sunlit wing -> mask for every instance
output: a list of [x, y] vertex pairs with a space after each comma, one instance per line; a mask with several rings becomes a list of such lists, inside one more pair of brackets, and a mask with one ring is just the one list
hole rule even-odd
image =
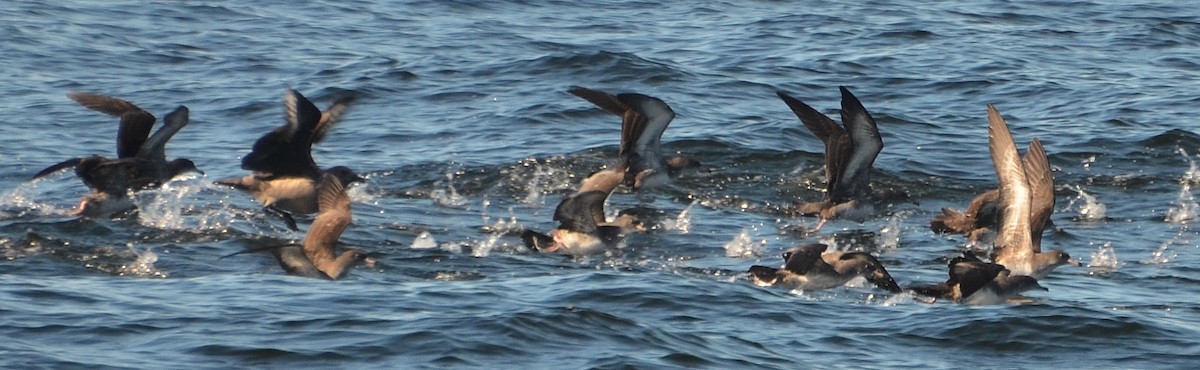
[[350, 200], [341, 181], [335, 176], [331, 174], [325, 174], [322, 178], [318, 192], [319, 213], [313, 221], [303, 243], [305, 254], [312, 260], [332, 260], [334, 256], [334, 248], [338, 240], [351, 221]]
[[1047, 156], [1043, 147], [1039, 140], [1035, 138], [1030, 144], [1023, 159], [1023, 164], [1031, 193], [1031, 207], [1030, 220], [1032, 251], [1036, 253], [1041, 251], [1041, 241], [1043, 232], [1050, 219], [1054, 209], [1055, 201], [1053, 177]]
[[1031, 192], [1027, 180], [1025, 169], [1008, 126], [996, 108], [988, 104], [989, 136], [989, 147], [999, 184], [999, 197], [1000, 221], [995, 242], [997, 249], [997, 260], [1013, 261], [1028, 258], [1032, 253], [1030, 218], [1031, 210]]
[[[845, 162], [845, 167], [838, 179], [839, 185], [838, 193], [847, 192], [858, 192], [869, 191], [870, 172], [874, 161], [883, 148], [883, 143], [875, 122], [860, 101], [845, 87], [839, 87], [842, 95], [841, 106], [841, 113], [843, 124], [852, 144], [852, 150], [850, 156]], [[851, 196], [860, 194], [847, 194], [843, 196]]]

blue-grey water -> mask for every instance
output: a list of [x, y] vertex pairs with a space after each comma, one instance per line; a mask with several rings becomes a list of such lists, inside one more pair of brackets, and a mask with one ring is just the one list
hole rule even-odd
[[[0, 368], [892, 368], [1180, 368], [1200, 362], [1200, 235], [1192, 186], [1199, 184], [1200, 12], [1185, 2], [900, 1], [520, 2], [430, 1], [204, 2], [8, 2], [0, 9], [0, 254]], [[972, 195], [995, 186], [988, 151], [985, 104], [997, 104], [1022, 147], [1036, 136], [1047, 146], [1057, 183], [1056, 232], [1046, 234], [1046, 246], [1066, 250], [1085, 265], [1059, 268], [1026, 303], [983, 307], [920, 303], [858, 283], [824, 292], [756, 288], [742, 274], [752, 264], [780, 265], [779, 253], [796, 244], [819, 241], [875, 253], [902, 286], [945, 280], [946, 259], [964, 248], [965, 238], [931, 233], [927, 222], [944, 207], [962, 208]], [[286, 276], [268, 254], [222, 255], [301, 239], [244, 194], [210, 185], [212, 180], [246, 174], [238, 165], [257, 137], [283, 122], [282, 95], [291, 86], [322, 106], [347, 95], [358, 101], [313, 155], [321, 166], [350, 165], [370, 179], [352, 190], [354, 222], [340, 242], [370, 252], [376, 262], [333, 282]], [[660, 213], [656, 231], [630, 236], [620, 252], [576, 260], [530, 252], [517, 237], [522, 228], [550, 230], [555, 206], [586, 174], [616, 162], [620, 120], [565, 92], [571, 85], [660, 97], [678, 113], [663, 139], [665, 151], [688, 154], [705, 164], [666, 187], [638, 195], [620, 189], [609, 201], [609, 210], [644, 207]], [[68, 157], [114, 154], [116, 119], [86, 110], [65, 97], [69, 91], [96, 91], [130, 100], [161, 117], [179, 104], [191, 108], [192, 122], [168, 144], [168, 157], [189, 157], [206, 173], [136, 195], [141, 212], [100, 219], [79, 219], [66, 215], [87, 189], [68, 171], [34, 182], [29, 176]], [[835, 220], [817, 235], [799, 232], [817, 222], [780, 211], [795, 201], [820, 198], [823, 147], [774, 94], [782, 89], [836, 118], [839, 84], [851, 88], [876, 118], [886, 146], [875, 165], [875, 185], [902, 188], [914, 197], [863, 223]]]

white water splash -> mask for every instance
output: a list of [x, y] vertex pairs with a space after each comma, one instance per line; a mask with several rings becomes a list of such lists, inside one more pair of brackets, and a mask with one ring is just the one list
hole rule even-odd
[[1091, 254], [1091, 259], [1088, 265], [1089, 269], [1093, 272], [1110, 272], [1115, 271], [1121, 266], [1121, 262], [1118, 260], [1111, 242], [1106, 242]]
[[1071, 199], [1067, 206], [1067, 210], [1073, 210], [1077, 211], [1080, 219], [1087, 221], [1098, 221], [1106, 218], [1106, 206], [1102, 203], [1098, 201], [1096, 197], [1086, 192], [1079, 186], [1069, 186], [1067, 187], [1078, 192], [1077, 196]]
[[158, 260], [157, 254], [149, 249], [138, 251], [131, 243], [127, 245], [130, 252], [136, 256], [136, 260], [131, 263], [120, 266], [118, 270], [118, 275], [123, 276], [153, 277], [162, 278], [168, 277], [168, 274], [164, 271], [154, 267], [154, 265]]
[[22, 183], [10, 191], [0, 196], [0, 208], [10, 208], [19, 209], [21, 214], [27, 214], [35, 216], [60, 216], [67, 215], [75, 207], [67, 208], [59, 207], [49, 203], [42, 203], [35, 200], [38, 196], [40, 191], [38, 184], [47, 179], [45, 178]]
[[451, 170], [446, 173], [447, 182], [445, 189], [438, 189], [431, 192], [431, 197], [437, 205], [452, 208], [462, 208], [469, 202], [467, 198], [458, 194], [454, 186], [455, 171]]
[[1159, 265], [1168, 263], [1174, 259], [1177, 255], [1177, 254], [1168, 250], [1169, 247], [1176, 242], [1177, 238], [1175, 239], [1169, 240], [1162, 243], [1152, 252], [1150, 258], [1139, 261], [1142, 264]]
[[500, 241], [502, 237], [508, 234], [517, 233], [521, 232], [524, 228], [517, 220], [513, 207], [508, 208], [509, 217], [507, 219], [502, 217], [497, 217], [495, 222], [491, 222], [491, 218], [488, 213], [488, 209], [491, 205], [490, 200], [485, 197], [481, 204], [481, 216], [483, 224], [481, 229], [488, 234], [487, 238], [479, 242], [472, 248], [471, 253], [474, 257], [487, 257], [496, 248], [501, 246]]
[[1093, 155], [1081, 161], [1081, 163], [1082, 167], [1086, 170], [1090, 170], [1093, 164], [1096, 162], [1097, 158], [1095, 155]]
[[487, 257], [491, 252], [494, 249], [498, 246], [499, 241], [503, 235], [502, 233], [492, 233], [494, 234], [489, 234], [487, 238], [477, 243], [471, 250], [472, 257]]
[[570, 187], [569, 185], [555, 183], [559, 181], [569, 181], [575, 178], [565, 171], [550, 164], [552, 159], [547, 159], [545, 164], [539, 163], [536, 159], [530, 158], [521, 162], [522, 166], [532, 169], [532, 173], [516, 172], [510, 174], [509, 181], [519, 184], [524, 184], [526, 195], [520, 199], [522, 203], [532, 206], [539, 205], [543, 200], [543, 196], [546, 191], [561, 187]]
[[436, 248], [438, 245], [436, 241], [428, 231], [424, 231], [416, 237], [413, 241], [411, 245], [411, 249], [429, 249]]
[[686, 234], [689, 233], [692, 225], [692, 220], [691, 211], [694, 206], [698, 204], [699, 200], [694, 200], [674, 218], [663, 220], [660, 226], [664, 230], [675, 230], [682, 234]]
[[743, 229], [733, 240], [723, 246], [726, 256], [732, 258], [748, 258], [762, 256], [765, 252], [765, 247], [768, 241], [764, 239], [756, 244], [747, 229]]
[[905, 212], [897, 212], [890, 217], [887, 225], [880, 230], [878, 234], [879, 238], [878, 243], [879, 247], [886, 249], [896, 249], [899, 245], [901, 235], [901, 222], [906, 216]]
[[[149, 189], [130, 195], [138, 210], [138, 222], [144, 226], [162, 229], [179, 230], [224, 230], [243, 213], [228, 203], [229, 192], [222, 186], [216, 185], [202, 177], [185, 177], [172, 180], [155, 189]], [[217, 203], [207, 202], [200, 194], [207, 191], [226, 193]], [[213, 208], [212, 204], [219, 204], [218, 208]]]
[[1189, 168], [1180, 181], [1181, 186], [1178, 196], [1169, 209], [1165, 218], [1166, 222], [1177, 224], [1186, 224], [1195, 219], [1200, 211], [1200, 205], [1198, 205], [1192, 193], [1191, 188], [1194, 184], [1200, 183], [1200, 169], [1198, 169], [1197, 164], [1188, 154], [1184, 149], [1180, 148], [1177, 151], [1189, 162]]
[[345, 190], [352, 203], [369, 204], [378, 205], [378, 195], [372, 193], [368, 191], [368, 182], [354, 184]]

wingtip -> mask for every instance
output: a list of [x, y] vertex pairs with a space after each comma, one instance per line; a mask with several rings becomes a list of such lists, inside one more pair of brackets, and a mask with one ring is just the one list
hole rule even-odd
[[184, 120], [183, 123], [187, 124], [187, 120], [191, 114], [189, 108], [183, 105], [180, 105], [171, 112], [167, 114], [164, 118], [164, 122], [172, 123], [178, 120]]
[[1004, 120], [997, 108], [992, 104], [988, 103], [987, 106], [987, 110], [989, 122], [993, 122], [997, 121], [1000, 123], [1004, 123]]

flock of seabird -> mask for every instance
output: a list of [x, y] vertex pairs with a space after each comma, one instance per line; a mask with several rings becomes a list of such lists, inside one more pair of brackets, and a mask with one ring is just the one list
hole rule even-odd
[[[860, 277], [879, 288], [895, 293], [907, 291], [926, 303], [940, 299], [965, 304], [1001, 304], [1029, 290], [1046, 290], [1038, 282], [1059, 266], [1080, 263], [1061, 250], [1041, 251], [1041, 239], [1054, 207], [1053, 178], [1043, 145], [1034, 138], [1022, 158], [1004, 119], [993, 105], [987, 105], [989, 149], [997, 175], [999, 188], [976, 196], [964, 212], [946, 208], [929, 223], [933, 232], [966, 234], [971, 241], [992, 244], [990, 263], [969, 251], [949, 261], [947, 282], [901, 288], [877, 258], [868, 253], [831, 251], [826, 244], [805, 244], [786, 250], [782, 267], [751, 266], [747, 274], [754, 284], [809, 291], [836, 288]], [[262, 204], [265, 211], [282, 219], [291, 230], [299, 230], [292, 215], [317, 213], [301, 243], [261, 247], [232, 254], [269, 251], [288, 274], [337, 280], [367, 254], [354, 248], [337, 253], [337, 240], [351, 222], [350, 200], [345, 188], [365, 180], [348, 167], [336, 166], [322, 170], [311, 157], [312, 146], [321, 142], [350, 106], [351, 99], [338, 100], [323, 112], [297, 91], [288, 89], [284, 97], [285, 124], [260, 137], [242, 161], [241, 168], [252, 173], [243, 177], [219, 180], [215, 183], [246, 192]], [[659, 98], [633, 93], [615, 94], [574, 86], [567, 91], [622, 119], [618, 162], [590, 175], [557, 205], [553, 218], [559, 225], [547, 233], [526, 229], [520, 237], [530, 250], [575, 256], [598, 254], [617, 248], [628, 234], [646, 231], [637, 216], [623, 212], [609, 221], [604, 203], [616, 188], [625, 185], [637, 193], [659, 186], [700, 162], [684, 156], [663, 157], [660, 138], [676, 114]], [[72, 93], [67, 96], [84, 107], [120, 118], [115, 160], [97, 155], [69, 159], [36, 173], [34, 179], [71, 167], [90, 190], [70, 214], [85, 217], [101, 217], [133, 208], [131, 193], [154, 188], [185, 172], [203, 173], [189, 159], [166, 160], [165, 144], [188, 123], [188, 108], [181, 106], [165, 116], [163, 125], [151, 136], [156, 117], [128, 101], [98, 94]], [[873, 164], [884, 146], [875, 121], [862, 104], [847, 88], [841, 86], [841, 124], [783, 91], [776, 93], [801, 121], [825, 146], [825, 191], [821, 201], [797, 203], [790, 213], [820, 217], [815, 232], [832, 219], [864, 220], [877, 214], [880, 208], [909, 197], [901, 191], [872, 189], [869, 179]]]

